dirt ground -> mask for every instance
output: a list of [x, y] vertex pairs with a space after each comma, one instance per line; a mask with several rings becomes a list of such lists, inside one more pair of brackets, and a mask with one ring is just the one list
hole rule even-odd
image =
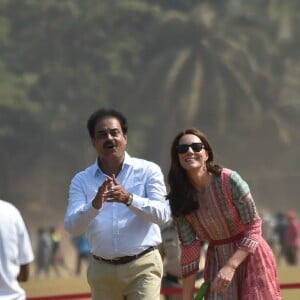
[[[82, 294], [90, 292], [88, 284], [86, 280], [85, 274], [83, 274], [79, 277], [71, 276], [65, 274], [58, 278], [54, 278], [43, 279], [45, 278], [37, 279], [31, 279], [26, 283], [22, 284], [27, 294], [28, 298], [32, 297], [61, 295]], [[280, 283], [293, 283], [300, 282], [300, 267], [288, 267], [284, 266], [279, 268]], [[286, 289], [282, 290], [283, 300], [300, 300], [300, 288], [296, 289]], [[161, 300], [165, 299], [162, 295]]]
[[[35, 275], [35, 266], [33, 262], [31, 265], [30, 280], [27, 282], [22, 284], [27, 294], [27, 298], [36, 297], [60, 295], [69, 295], [74, 294], [91, 293], [86, 278], [87, 263], [84, 262], [81, 276], [75, 276], [76, 258], [76, 251], [72, 244], [71, 236], [61, 228], [61, 243], [63, 256], [67, 267], [61, 267], [57, 272], [53, 269], [50, 270], [50, 274], [46, 277], [43, 273], [38, 279]], [[280, 283], [300, 283], [300, 267], [289, 267], [284, 262], [279, 265], [278, 271], [280, 280]], [[282, 290], [283, 300], [300, 300], [300, 288], [296, 289], [286, 289]], [[33, 236], [33, 246], [35, 250], [35, 240]], [[165, 299], [162, 295], [161, 300]]]

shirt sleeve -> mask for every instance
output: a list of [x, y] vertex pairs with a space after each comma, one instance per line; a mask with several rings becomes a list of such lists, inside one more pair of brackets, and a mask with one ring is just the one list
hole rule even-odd
[[180, 217], [175, 219], [177, 227], [181, 248], [181, 261], [182, 277], [184, 278], [196, 273], [199, 271], [199, 267], [201, 250], [201, 242], [197, 239], [196, 234], [191, 224], [183, 217]]
[[230, 183], [233, 201], [240, 215], [241, 221], [244, 226], [244, 231], [245, 235], [240, 242], [239, 248], [244, 250], [250, 253], [254, 253], [257, 247], [262, 234], [261, 229], [261, 219], [258, 214], [255, 203], [252, 196], [248, 185], [237, 172], [233, 171], [230, 178]]
[[18, 210], [17, 212], [18, 216], [19, 219], [17, 224], [18, 228], [18, 239], [19, 257], [19, 261], [20, 265], [25, 265], [30, 263], [34, 260], [34, 256], [32, 247], [29, 235], [26, 226], [22, 217]]
[[169, 201], [166, 200], [166, 189], [164, 181], [164, 177], [162, 172], [159, 166], [153, 163], [149, 163], [145, 169], [143, 186], [145, 186], [145, 195], [139, 195], [137, 191], [133, 189], [131, 192], [133, 193], [133, 200], [129, 208], [137, 215], [143, 219], [161, 226], [165, 225], [171, 218], [171, 212], [169, 204]]
[[70, 185], [69, 194], [69, 201], [67, 211], [65, 216], [64, 225], [66, 230], [71, 234], [75, 236], [79, 235], [84, 233], [92, 220], [100, 213], [101, 209], [99, 210], [95, 209], [92, 205], [92, 201], [87, 201], [87, 196], [84, 192], [83, 186], [83, 181], [78, 173], [72, 180]]

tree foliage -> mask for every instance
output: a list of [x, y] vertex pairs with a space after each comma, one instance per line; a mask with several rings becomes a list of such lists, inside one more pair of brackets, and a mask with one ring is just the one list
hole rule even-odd
[[[59, 205], [66, 196], [70, 177], [79, 169], [83, 168], [94, 159], [85, 127], [86, 119], [93, 110], [102, 106], [117, 108], [128, 116], [130, 126], [129, 137], [129, 148], [131, 152], [159, 162], [165, 169], [168, 165], [169, 142], [177, 131], [188, 126], [196, 126], [215, 136], [216, 146], [222, 147], [224, 160], [252, 170], [254, 161], [242, 159], [246, 150], [258, 157], [259, 164], [265, 163], [269, 169], [287, 168], [296, 156], [299, 139], [299, 61], [298, 57], [300, 36], [298, 30], [300, 6], [296, 0], [274, 1], [215, 0], [211, 1], [183, 0], [170, 1], [162, 0], [87, 0], [1, 0], [0, 5], [0, 126], [1, 197], [15, 201], [19, 199], [33, 211], [39, 212], [44, 205], [54, 210], [56, 206], [46, 204], [50, 202]], [[281, 154], [280, 165], [274, 166], [269, 154], [271, 146], [273, 155]]]
[[[138, 82], [139, 89], [136, 97], [147, 101], [147, 113], [156, 116], [152, 121], [153, 135], [147, 147], [151, 147], [153, 139], [162, 144], [169, 140], [173, 133], [185, 127], [195, 126], [208, 129], [221, 137], [228, 136], [237, 139], [249, 134], [258, 136], [263, 132], [262, 136], [271, 132], [277, 136], [277, 142], [287, 144], [291, 142], [291, 129], [288, 125], [289, 117], [282, 111], [280, 93], [281, 73], [284, 67], [281, 63], [279, 50], [267, 27], [258, 20], [252, 19], [241, 13], [234, 13], [225, 15], [216, 8], [207, 4], [202, 4], [187, 12], [171, 10], [163, 11], [153, 29], [152, 38], [144, 53], [145, 57], [141, 75]], [[160, 155], [160, 163], [164, 165], [168, 155], [168, 149], [156, 149]], [[159, 137], [157, 135], [158, 125], [163, 128]], [[241, 140], [247, 144], [247, 139]]]

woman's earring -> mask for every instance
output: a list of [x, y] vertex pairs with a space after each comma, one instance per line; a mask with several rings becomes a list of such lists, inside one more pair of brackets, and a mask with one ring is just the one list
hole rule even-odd
[[203, 166], [203, 171], [206, 172], [207, 172], [206, 162]]

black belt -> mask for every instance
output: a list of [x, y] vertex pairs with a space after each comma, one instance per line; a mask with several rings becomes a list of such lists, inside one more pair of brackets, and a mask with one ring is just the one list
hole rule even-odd
[[106, 262], [117, 265], [120, 264], [125, 264], [130, 262], [134, 260], [139, 258], [147, 253], [148, 253], [158, 248], [155, 246], [151, 246], [153, 247], [150, 247], [140, 253], [136, 255], [130, 256], [125, 256], [113, 259], [105, 259], [101, 257], [94, 255], [93, 254], [93, 258], [99, 261]]
[[168, 273], [166, 273], [164, 277], [165, 279], [166, 280], [173, 283], [177, 283], [177, 284], [179, 283], [179, 279], [178, 277]]

